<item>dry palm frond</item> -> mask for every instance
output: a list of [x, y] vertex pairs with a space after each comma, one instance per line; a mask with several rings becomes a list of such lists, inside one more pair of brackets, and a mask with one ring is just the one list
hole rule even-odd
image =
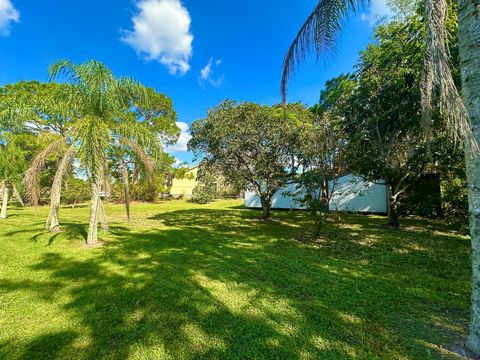
[[23, 207], [25, 206], [22, 198], [15, 185], [12, 185], [13, 195], [21, 205]]
[[34, 158], [30, 164], [29, 168], [25, 174], [24, 182], [25, 184], [26, 196], [34, 206], [38, 205], [39, 198], [39, 194], [38, 183], [40, 174], [44, 167], [47, 157], [54, 152], [59, 152], [63, 146], [65, 142], [65, 138], [62, 137], [52, 142], [46, 147]]
[[111, 186], [109, 170], [107, 161], [105, 158], [103, 169], [103, 183], [105, 195], [105, 197], [109, 202], [111, 199], [111, 195], [110, 197], [111, 191]]
[[139, 144], [143, 147], [147, 147], [153, 149], [163, 149], [163, 145], [157, 132], [150, 129], [143, 123], [138, 122], [137, 119], [132, 116], [131, 115], [128, 119], [124, 119], [121, 123], [117, 124], [115, 128], [115, 132], [119, 135], [124, 138], [130, 139], [134, 139], [135, 143]]
[[285, 104], [288, 84], [295, 70], [298, 66], [313, 49], [317, 53], [317, 58], [322, 54], [328, 54], [335, 50], [336, 38], [342, 27], [342, 23], [349, 14], [354, 13], [368, 5], [371, 0], [319, 0], [318, 3], [303, 25], [300, 29], [285, 56], [282, 68], [281, 91], [282, 99]]
[[149, 181], [152, 182], [154, 178], [154, 165], [149, 156], [138, 144], [128, 139], [129, 138], [122, 137], [122, 140], [126, 146], [130, 148], [135, 154], [135, 155], [141, 162], [144, 165]]
[[50, 231], [54, 231], [58, 226], [58, 215], [60, 205], [62, 185], [64, 176], [68, 169], [71, 164], [71, 160], [75, 153], [75, 149], [73, 144], [67, 151], [63, 157], [57, 169], [52, 186], [51, 191], [51, 197], [50, 212], [46, 222], [46, 228]]
[[470, 119], [459, 92], [454, 82], [450, 67], [449, 59], [450, 55], [448, 45], [448, 35], [446, 27], [446, 22], [448, 11], [448, 5], [446, 0], [425, 0], [425, 14], [427, 22], [427, 30], [426, 47], [421, 91], [422, 97], [422, 115], [425, 129], [428, 133], [432, 117], [432, 104], [434, 91], [438, 92], [440, 110], [447, 122], [447, 127], [453, 134], [456, 140], [464, 141], [471, 151], [475, 152], [479, 152], [479, 146], [472, 135]]
[[102, 229], [106, 234], [109, 230], [109, 228], [108, 221], [103, 203], [101, 199], [97, 200], [99, 201], [98, 206], [99, 204], [99, 214], [101, 222]]

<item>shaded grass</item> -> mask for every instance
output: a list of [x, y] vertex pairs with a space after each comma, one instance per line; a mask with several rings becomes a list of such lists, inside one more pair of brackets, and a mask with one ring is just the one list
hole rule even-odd
[[302, 212], [277, 212], [271, 222], [257, 221], [258, 212], [241, 209], [237, 200], [226, 200], [201, 206], [181, 201], [166, 202], [156, 205], [132, 204], [132, 225], [125, 225], [123, 207], [109, 204], [107, 210], [111, 223], [111, 234], [102, 236], [106, 246], [95, 249], [83, 249], [89, 208], [61, 209], [63, 232], [56, 234], [44, 233], [44, 221], [48, 208], [16, 209], [7, 221], [0, 223], [0, 357], [12, 359], [42, 358], [95, 359], [101, 358], [116, 359], [265, 359], [406, 359], [457, 358], [449, 349], [465, 337], [468, 316], [470, 267], [468, 239], [451, 232], [440, 223], [406, 218], [403, 231], [382, 229], [383, 217], [344, 215], [327, 224], [324, 237], [308, 244], [297, 241], [309, 220]]

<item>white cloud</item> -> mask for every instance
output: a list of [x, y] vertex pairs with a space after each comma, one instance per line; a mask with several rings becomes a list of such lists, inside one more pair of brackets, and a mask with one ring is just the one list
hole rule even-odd
[[10, 28], [11, 22], [16, 22], [17, 24], [20, 20], [20, 13], [14, 6], [10, 0], [0, 0], [0, 36], [8, 36], [10, 33]]
[[217, 87], [221, 86], [223, 84], [225, 77], [223, 73], [221, 76], [215, 79], [210, 79], [209, 81], [212, 86]]
[[199, 83], [202, 87], [204, 84], [204, 82], [208, 82], [215, 87], [219, 87], [223, 83], [225, 78], [224, 74], [215, 77], [215, 72], [214, 68], [218, 68], [222, 63], [222, 59], [218, 59], [214, 61], [214, 57], [211, 57], [205, 66], [200, 70]]
[[375, 25], [382, 21], [387, 21], [391, 19], [393, 15], [392, 10], [387, 3], [387, 0], [372, 0], [369, 10], [361, 15], [361, 19], [367, 22], [371, 26]]
[[170, 153], [175, 152], [184, 152], [188, 150], [187, 145], [188, 141], [192, 138], [189, 132], [189, 126], [187, 123], [183, 122], [176, 122], [176, 125], [180, 128], [181, 132], [180, 136], [176, 144], [171, 146], [166, 147], [166, 151]]
[[126, 31], [121, 40], [131, 46], [141, 55], [145, 57], [148, 61], [155, 60], [166, 66], [172, 75], [184, 75], [190, 68], [189, 62], [192, 55], [192, 46], [193, 36], [190, 32], [191, 19], [188, 10], [181, 4], [180, 0], [138, 0], [137, 5], [139, 12], [132, 19], [134, 29]]
[[175, 158], [174, 163], [173, 165], [177, 167], [181, 167], [185, 165], [185, 162], [180, 160], [181, 159]]
[[209, 75], [210, 77], [212, 62], [213, 58], [210, 58], [210, 59], [206, 65], [201, 69], [200, 74], [200, 78], [204, 80], [208, 79]]

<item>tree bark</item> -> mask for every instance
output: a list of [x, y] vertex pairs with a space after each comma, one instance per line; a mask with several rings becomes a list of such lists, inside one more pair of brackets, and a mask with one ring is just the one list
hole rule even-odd
[[262, 219], [266, 220], [270, 218], [271, 214], [270, 209], [271, 211], [271, 198], [267, 198], [260, 196], [262, 208]]
[[125, 164], [122, 164], [120, 170], [122, 178], [124, 185], [124, 200], [126, 212], [127, 220], [129, 224], [130, 222], [130, 194], [129, 187], [128, 170]]
[[7, 208], [9, 196], [9, 190], [7, 185], [5, 181], [3, 184], [2, 199], [2, 204], [0, 214], [0, 219], [6, 219], [7, 217]]
[[[480, 67], [479, 63], [480, 55], [480, 0], [459, 0], [459, 45], [461, 58], [462, 90], [464, 103], [469, 114], [472, 125], [473, 134], [478, 144], [480, 144]], [[472, 303], [470, 323], [470, 331], [466, 346], [477, 355], [480, 355], [480, 154], [471, 152], [467, 145], [466, 154], [467, 181], [469, 197], [469, 222], [472, 250]]]
[[91, 192], [91, 204], [90, 213], [89, 226], [87, 238], [87, 245], [93, 245], [98, 244], [98, 222], [100, 207], [100, 186], [101, 182], [99, 176], [97, 175], [92, 177]]
[[49, 215], [47, 219], [46, 226], [47, 230], [51, 232], [56, 232], [60, 230], [59, 221], [59, 211], [61, 199], [61, 193], [64, 174], [66, 173], [67, 169], [72, 157], [73, 153], [73, 148], [70, 148], [65, 154], [60, 163], [56, 172], [52, 186], [51, 191], [51, 198], [50, 211]]
[[395, 196], [396, 192], [395, 186], [387, 183], [388, 201], [388, 220], [387, 225], [388, 227], [397, 228], [399, 227], [398, 200], [397, 196]]
[[59, 220], [59, 204], [55, 204], [52, 202], [49, 216], [48, 216], [46, 224], [46, 227], [49, 232], [56, 232], [60, 231]]
[[108, 166], [109, 165], [105, 164], [103, 172], [104, 173], [103, 180], [104, 184], [105, 200], [109, 202], [110, 200], [111, 202], [111, 186], [109, 172]]
[[25, 207], [23, 200], [15, 185], [12, 185], [13, 195], [15, 197], [22, 207]]
[[[322, 180], [320, 192], [318, 195], [319, 196], [318, 201], [315, 201], [316, 204], [311, 210], [312, 215], [314, 220], [314, 228], [313, 233], [314, 237], [320, 237], [321, 233], [324, 223], [329, 212], [330, 191], [327, 177]], [[311, 195], [316, 198], [317, 194]]]

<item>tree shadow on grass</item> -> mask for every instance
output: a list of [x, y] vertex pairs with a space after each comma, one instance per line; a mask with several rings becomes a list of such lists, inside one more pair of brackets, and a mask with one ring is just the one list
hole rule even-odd
[[86, 239], [87, 237], [86, 225], [79, 223], [61, 223], [60, 231], [56, 232], [50, 232], [45, 229], [45, 223], [40, 223], [31, 224], [29, 227], [16, 230], [5, 233], [6, 236], [17, 236], [21, 234], [28, 234], [34, 232], [34, 234], [29, 237], [29, 240], [35, 243], [39, 242], [42, 238], [48, 237], [47, 241], [47, 245], [51, 245], [57, 238], [62, 238], [66, 240], [71, 240]]
[[[57, 241], [64, 240], [62, 241], [78, 242], [79, 240], [86, 241], [87, 237], [87, 231], [88, 225], [84, 223], [66, 222], [62, 222], [60, 226], [60, 230], [56, 232], [50, 232], [45, 229], [45, 223], [36, 223], [25, 229], [21, 229], [8, 232], [5, 233], [6, 236], [16, 236], [22, 234], [28, 234], [34, 232], [28, 239], [33, 242], [36, 243], [46, 238], [46, 246], [50, 246]], [[109, 231], [114, 233], [119, 231], [124, 233], [129, 231], [128, 227], [116, 225], [114, 226], [110, 226]], [[108, 237], [108, 235], [101, 230], [99, 230], [99, 238]], [[103, 241], [107, 244], [109, 241]]]
[[[49, 282], [62, 285], [71, 300], [62, 306], [77, 315], [86, 331], [72, 336], [89, 338], [82, 350], [71, 346], [72, 339], [58, 345], [62, 355], [70, 348], [72, 357], [125, 359], [130, 358], [204, 358], [217, 359], [276, 358], [289, 359], [312, 358], [350, 359], [359, 358], [437, 358], [441, 356], [439, 345], [462, 333], [462, 327], [468, 315], [468, 273], [468, 247], [457, 243], [458, 251], [450, 257], [438, 257], [435, 252], [446, 246], [447, 239], [434, 237], [437, 247], [426, 249], [425, 239], [408, 233], [400, 240], [393, 234], [380, 234], [377, 226], [383, 219], [366, 218], [360, 221], [348, 216], [343, 225], [333, 224], [339, 236], [333, 243], [303, 245], [290, 241], [306, 218], [300, 214], [278, 214], [276, 223], [257, 222], [257, 213], [249, 211], [198, 209], [161, 213], [149, 218], [158, 225], [136, 232], [120, 226], [111, 228], [113, 240], [110, 246], [95, 250], [97, 255], [82, 261], [56, 253], [45, 254], [40, 262], [31, 266], [35, 270], [49, 272]], [[52, 344], [48, 335], [35, 338], [25, 349], [31, 355]], [[25, 284], [19, 288], [37, 288], [38, 284]]]
[[62, 332], [53, 333], [40, 336], [29, 343], [21, 357], [23, 359], [54, 359], [65, 358], [69, 356], [68, 354], [62, 354], [62, 350], [68, 347], [73, 341], [77, 337], [76, 333], [69, 331], [60, 331]]
[[[26, 344], [21, 345], [18, 343], [14, 343], [11, 341], [0, 342], [0, 359], [19, 359], [26, 360], [49, 359], [68, 359], [73, 357], [69, 354], [71, 344], [77, 336], [76, 332], [68, 331], [60, 331], [39, 336]], [[14, 356], [11, 350], [13, 347], [19, 350], [19, 346], [21, 351]]]

